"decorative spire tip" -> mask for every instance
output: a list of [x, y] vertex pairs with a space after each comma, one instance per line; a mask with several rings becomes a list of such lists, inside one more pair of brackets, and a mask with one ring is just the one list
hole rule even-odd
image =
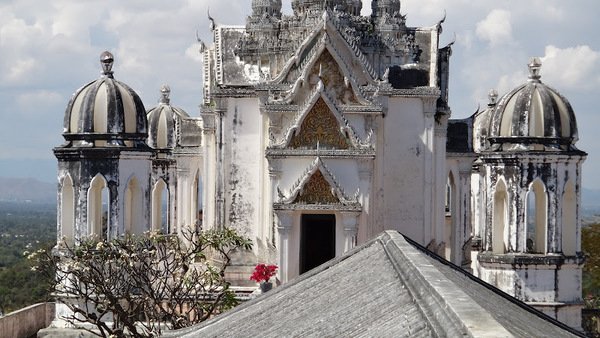
[[113, 54], [108, 51], [104, 51], [100, 56], [100, 60], [102, 68], [102, 75], [110, 77], [112, 77], [113, 74], [112, 69], [114, 62], [114, 58]]
[[162, 85], [160, 89], [161, 95], [160, 103], [169, 104], [170, 102], [170, 93], [171, 91], [169, 86], [165, 84], [163, 85]]
[[541, 59], [538, 57], [532, 57], [528, 65], [529, 69], [529, 78], [531, 81], [535, 81], [539, 82], [541, 77], [540, 72], [542, 64]]
[[493, 89], [491, 89], [488, 95], [489, 101], [488, 105], [491, 106], [495, 106], [497, 102], [498, 94], [497, 90]]

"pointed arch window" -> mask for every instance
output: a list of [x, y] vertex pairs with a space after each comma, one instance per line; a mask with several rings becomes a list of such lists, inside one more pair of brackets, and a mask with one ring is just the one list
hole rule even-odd
[[141, 191], [140, 186], [136, 178], [132, 177], [129, 181], [127, 187], [125, 191], [124, 208], [124, 218], [125, 232], [128, 234], [141, 233], [141, 227], [144, 226], [141, 222], [142, 221], [141, 216], [142, 209], [141, 198]]
[[155, 185], [153, 189], [152, 196], [152, 231], [159, 231], [163, 233], [169, 233], [170, 229], [169, 222], [169, 189], [166, 183], [161, 179]]
[[527, 194], [526, 217], [526, 252], [531, 253], [546, 253], [547, 223], [548, 198], [544, 184], [538, 179], [532, 183]]
[[453, 252], [454, 246], [454, 233], [456, 229], [457, 225], [457, 216], [456, 205], [457, 207], [456, 185], [453, 173], [451, 171], [448, 176], [447, 184], [446, 189], [446, 214], [444, 228], [444, 234], [445, 250], [444, 255], [447, 260], [452, 260], [455, 253]]
[[74, 237], [74, 212], [75, 208], [74, 201], [74, 189], [72, 180], [70, 175], [66, 175], [62, 182], [61, 189], [61, 202], [60, 225], [60, 239], [64, 238], [68, 243], [71, 243]]
[[578, 228], [576, 212], [577, 208], [577, 199], [574, 182], [570, 180], [566, 185], [563, 198], [562, 221], [562, 249], [564, 254], [568, 256], [574, 256], [577, 252], [577, 228]]
[[102, 175], [98, 174], [92, 179], [88, 193], [88, 230], [90, 235], [95, 235], [102, 239], [107, 239], [108, 234], [109, 220], [108, 209], [109, 211], [109, 193], [107, 183]]
[[195, 225], [202, 225], [202, 219], [203, 215], [202, 210], [202, 188], [203, 190], [202, 180], [199, 172], [197, 172], [194, 179], [192, 186], [191, 197], [190, 218]]
[[506, 253], [506, 243], [505, 239], [508, 226], [508, 195], [505, 182], [501, 179], [496, 185], [494, 196], [493, 207], [492, 232], [492, 252], [498, 254]]

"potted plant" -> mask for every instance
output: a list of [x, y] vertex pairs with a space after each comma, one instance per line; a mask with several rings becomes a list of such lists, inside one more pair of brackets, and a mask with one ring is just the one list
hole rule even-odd
[[272, 289], [273, 284], [270, 282], [270, 278], [275, 275], [278, 268], [277, 265], [268, 265], [261, 263], [256, 265], [254, 271], [250, 277], [250, 279], [260, 284], [260, 288], [263, 293]]

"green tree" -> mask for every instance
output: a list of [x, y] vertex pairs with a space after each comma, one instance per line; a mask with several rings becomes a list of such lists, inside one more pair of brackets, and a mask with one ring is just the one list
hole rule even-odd
[[56, 275], [56, 283], [52, 285], [59, 302], [66, 304], [74, 314], [66, 320], [77, 326], [86, 323], [95, 325], [96, 330], [89, 330], [100, 336], [126, 336], [143, 337], [159, 335], [165, 326], [171, 329], [182, 328], [205, 320], [236, 305], [237, 302], [224, 277], [225, 270], [230, 263], [230, 256], [233, 251], [251, 249], [251, 240], [238, 235], [233, 229], [205, 231], [190, 231], [182, 235], [165, 235], [153, 233], [139, 236], [128, 236], [107, 241], [88, 239], [75, 246], [63, 244], [51, 252], [40, 251], [30, 257], [38, 262], [38, 269], [48, 276]]
[[583, 292], [589, 307], [590, 306], [597, 307], [598, 303], [600, 303], [600, 224], [593, 224], [593, 225], [582, 228], [582, 249], [586, 257], [586, 261], [583, 270]]

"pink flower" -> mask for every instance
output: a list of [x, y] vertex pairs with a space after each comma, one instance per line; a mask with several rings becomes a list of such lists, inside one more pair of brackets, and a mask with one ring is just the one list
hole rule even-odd
[[263, 282], [261, 281], [268, 282], [272, 276], [274, 276], [278, 268], [276, 265], [268, 265], [262, 263], [258, 264], [257, 264], [254, 271], [250, 277], [250, 279], [258, 283]]

